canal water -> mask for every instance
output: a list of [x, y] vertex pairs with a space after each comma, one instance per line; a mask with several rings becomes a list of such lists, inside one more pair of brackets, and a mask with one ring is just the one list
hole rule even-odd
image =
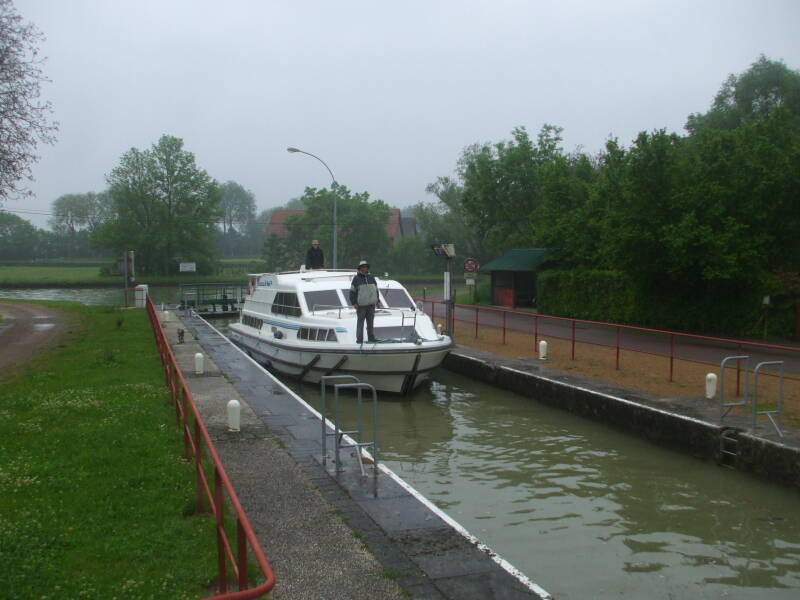
[[[382, 461], [459, 523], [558, 599], [618, 598], [683, 599], [800, 599], [800, 494], [787, 490], [676, 452], [665, 450], [600, 425], [439, 369], [429, 382], [408, 399], [382, 399], [379, 403], [379, 444]], [[286, 382], [312, 405], [319, 408], [319, 387]], [[355, 401], [343, 399], [345, 428], [356, 426]], [[75, 297], [44, 295], [44, 290], [32, 290], [28, 298], [76, 299], [87, 290], [73, 290]], [[166, 295], [161, 299], [154, 288], [155, 302], [173, 302]]]
[[[798, 494], [651, 444], [524, 398], [452, 374], [442, 369], [436, 372], [431, 383], [408, 400], [379, 401], [379, 446], [382, 460], [401, 477], [556, 598], [683, 598], [800, 599], [800, 498]], [[319, 408], [319, 392], [316, 386], [294, 384], [295, 391]], [[355, 400], [345, 401], [345, 428], [356, 427]]]

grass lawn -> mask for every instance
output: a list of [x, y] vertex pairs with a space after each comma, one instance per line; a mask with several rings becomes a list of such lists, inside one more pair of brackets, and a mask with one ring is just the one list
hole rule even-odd
[[182, 460], [182, 440], [170, 405], [153, 336], [145, 311], [52, 302], [42, 304], [61, 309], [70, 319], [69, 331], [58, 346], [32, 360], [23, 371], [0, 378], [0, 594], [4, 598], [24, 599], [99, 598], [199, 598], [216, 573], [213, 522], [208, 516], [194, 516], [194, 476], [192, 465]]

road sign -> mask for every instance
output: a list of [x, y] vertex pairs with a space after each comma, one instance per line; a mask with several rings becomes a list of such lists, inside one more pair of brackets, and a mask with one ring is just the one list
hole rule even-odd
[[473, 258], [468, 258], [464, 260], [463, 267], [463, 271], [466, 273], [476, 273], [479, 267], [479, 264], [477, 260]]

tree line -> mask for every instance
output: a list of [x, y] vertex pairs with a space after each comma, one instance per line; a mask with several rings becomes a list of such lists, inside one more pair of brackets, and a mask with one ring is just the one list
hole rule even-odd
[[[800, 73], [762, 55], [746, 72], [726, 79], [707, 112], [689, 115], [684, 136], [662, 130], [640, 133], [628, 148], [611, 138], [599, 155], [563, 151], [560, 127], [545, 125], [533, 140], [523, 126], [513, 130], [511, 140], [469, 146], [460, 157], [455, 177], [442, 177], [428, 187], [440, 202], [417, 207], [418, 220], [441, 231], [459, 232], [455, 242], [481, 258], [491, 258], [513, 247], [549, 247], [554, 264], [563, 273], [570, 273], [571, 291], [586, 298], [580, 309], [590, 318], [606, 318], [591, 311], [592, 302], [599, 306], [624, 281], [619, 302], [628, 305], [627, 319], [636, 323], [724, 332], [756, 333], [767, 306], [788, 318], [788, 309], [795, 310], [797, 334], [800, 330], [798, 271], [800, 267]], [[595, 275], [582, 280], [595, 282], [589, 290], [573, 274], [583, 271], [606, 272], [606, 285]]]

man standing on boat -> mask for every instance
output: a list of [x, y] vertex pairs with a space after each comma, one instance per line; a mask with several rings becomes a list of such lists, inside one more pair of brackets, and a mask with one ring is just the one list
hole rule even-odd
[[305, 269], [321, 269], [324, 264], [324, 259], [323, 252], [319, 246], [318, 240], [314, 239], [312, 243], [311, 247], [308, 249], [305, 262]]
[[375, 307], [378, 300], [377, 282], [369, 272], [370, 265], [367, 261], [363, 260], [359, 263], [358, 272], [353, 278], [349, 294], [350, 302], [357, 311], [357, 322], [356, 339], [358, 344], [363, 344], [363, 332], [364, 322], [366, 319], [368, 342], [376, 342], [373, 330]]

